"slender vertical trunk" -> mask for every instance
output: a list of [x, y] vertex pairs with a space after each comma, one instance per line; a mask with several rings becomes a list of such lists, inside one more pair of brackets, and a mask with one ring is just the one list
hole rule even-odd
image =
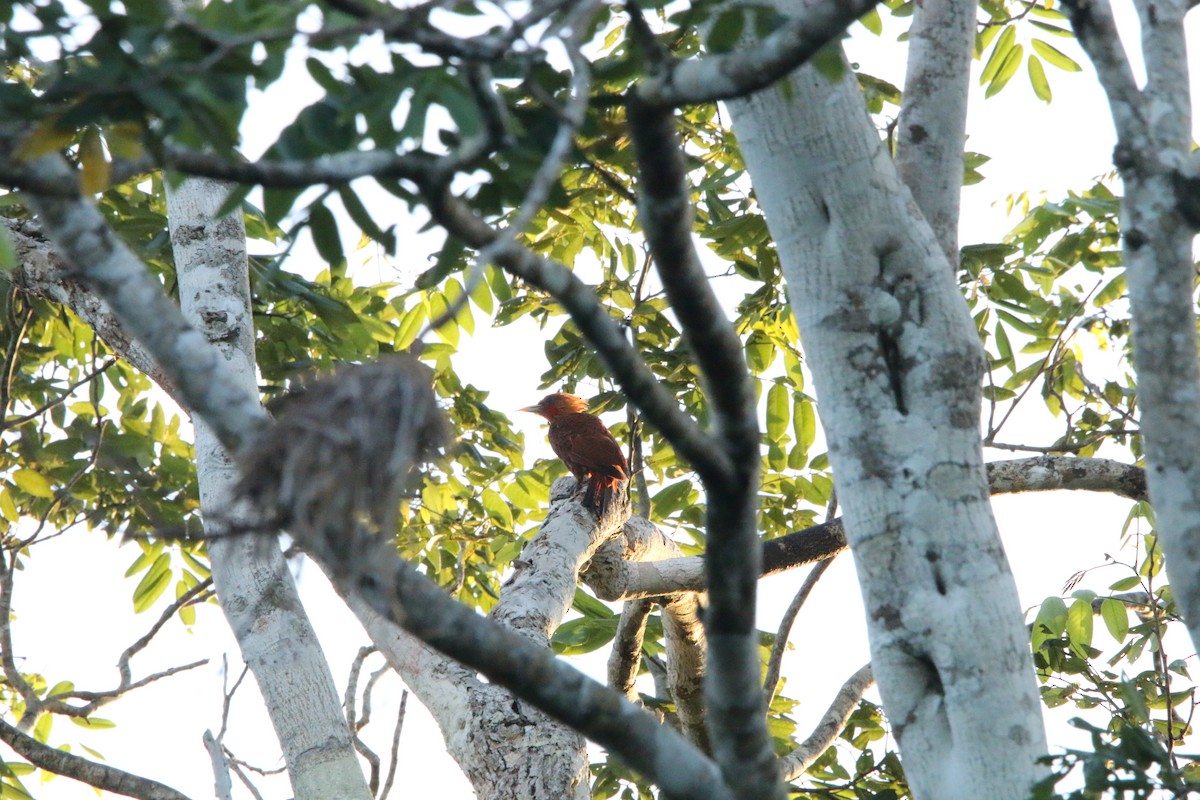
[[[230, 508], [230, 493], [238, 478], [237, 470], [209, 427], [195, 419], [197, 467], [203, 511], [215, 586], [223, 609], [261, 691], [284, 753], [295, 796], [301, 800], [334, 797], [367, 799], [371, 796], [355, 753], [331, 673], [281, 553], [275, 548], [256, 547], [252, 536], [220, 536], [239, 509]], [[250, 392], [257, 392], [252, 321], [244, 225], [237, 214], [213, 220], [227, 193], [222, 183], [193, 178], [168, 192], [168, 212], [182, 310], [185, 316], [219, 351]]]
[[958, 266], [958, 240], [959, 210], [964, 168], [963, 158], [971, 59], [976, 30], [976, 0], [939, 0], [917, 4], [909, 34], [910, 48], [902, 103], [897, 130], [896, 166], [947, 256], [952, 269]]

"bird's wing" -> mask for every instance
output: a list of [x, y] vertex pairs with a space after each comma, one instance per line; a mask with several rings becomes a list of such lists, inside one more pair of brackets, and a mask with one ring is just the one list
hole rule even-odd
[[548, 435], [552, 448], [573, 473], [595, 474], [623, 480], [628, 478], [629, 470], [625, 457], [618, 443], [599, 419], [589, 414], [570, 414], [555, 418]]

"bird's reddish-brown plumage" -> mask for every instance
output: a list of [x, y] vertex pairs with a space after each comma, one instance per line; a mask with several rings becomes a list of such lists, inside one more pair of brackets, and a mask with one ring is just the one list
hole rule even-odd
[[628, 463], [618, 443], [599, 418], [587, 411], [587, 403], [582, 398], [566, 393], [556, 393], [547, 396], [537, 405], [522, 409], [541, 415], [549, 421], [548, 439], [553, 450], [577, 479], [586, 486], [585, 504], [602, 517], [610, 503], [629, 476]]

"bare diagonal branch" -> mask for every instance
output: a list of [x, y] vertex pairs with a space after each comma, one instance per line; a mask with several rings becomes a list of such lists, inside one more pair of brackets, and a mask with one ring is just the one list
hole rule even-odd
[[[141, 262], [113, 232], [96, 207], [82, 197], [53, 197], [30, 192], [25, 195], [62, 255], [79, 277], [96, 289], [136, 339], [146, 346], [188, 406], [211, 424], [228, 449], [235, 452], [267, 419], [256, 398], [246, 392], [202, 334], [186, 323], [181, 313]], [[38, 174], [65, 185], [74, 185], [75, 175], [59, 155], [43, 157], [30, 165]], [[0, 156], [9, 158], [11, 141], [0, 141]]]
[[786, 780], [793, 780], [801, 775], [833, 742], [843, 729], [865, 692], [875, 682], [871, 666], [867, 664], [854, 673], [843, 685], [810, 736], [794, 750], [779, 761]]
[[[380, 614], [447, 655], [459, 661], [599, 743], [662, 788], [665, 797], [731, 800], [732, 796], [712, 763], [670, 728], [662, 727], [650, 713], [633, 705], [615, 691], [596, 682], [557, 659], [549, 649], [479, 616], [474, 610], [454, 600], [400, 558], [388, 542], [379, 541], [373, 552], [358, 552], [343, 561], [326, 543], [296, 532], [307, 553], [323, 564], [341, 592], [357, 595]], [[263, 546], [274, 546], [264, 538]]]
[[0, 739], [10, 746], [15, 752], [40, 769], [77, 780], [99, 789], [142, 800], [188, 800], [187, 796], [163, 784], [50, 747], [23, 733], [0, 719]]

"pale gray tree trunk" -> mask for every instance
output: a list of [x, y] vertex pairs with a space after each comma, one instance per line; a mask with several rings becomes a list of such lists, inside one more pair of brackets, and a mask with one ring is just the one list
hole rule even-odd
[[971, 59], [976, 29], [976, 0], [937, 0], [917, 5], [909, 33], [909, 55], [902, 102], [897, 128], [896, 163], [900, 175], [909, 187], [926, 220], [941, 243], [951, 266], [956, 268], [959, 260], [957, 235], [959, 222], [959, 207], [964, 169], [963, 156]]
[[743, 154], [776, 242], [817, 391], [839, 495], [865, 601], [874, 670], [888, 717], [897, 735], [911, 787], [919, 800], [971, 797], [1024, 800], [1041, 771], [1034, 762], [1047, 748], [1017, 592], [991, 515], [978, 431], [983, 352], [940, 242], [923, 219], [868, 117], [852, 71], [833, 81], [807, 66], [782, 85], [729, 104]]
[[1200, 649], [1200, 369], [1196, 330], [1194, 240], [1200, 221], [1200, 159], [1192, 152], [1191, 101], [1183, 19], [1192, 4], [1185, 0], [1137, 1], [1147, 81], [1139, 90], [1106, 0], [1087, 4], [1074, 0], [1067, 4], [1079, 40], [1091, 58], [1108, 98], [1119, 141], [1113, 156], [1126, 189], [1121, 208], [1122, 242], [1130, 300], [1140, 422], [1148, 464], [1146, 474], [1168, 577], [1194, 645]]
[[[196, 461], [213, 578], [221, 605], [261, 691], [284, 754], [296, 798], [371, 798], [354, 749], [330, 669], [297, 593], [297, 589], [278, 548], [255, 547], [253, 535], [228, 535], [239, 509], [230, 507], [230, 496], [239, 476], [237, 469], [209, 427], [196, 418]], [[207, 179], [190, 179], [168, 191], [168, 215], [177, 272], [181, 308], [186, 319], [213, 344], [250, 393], [258, 392], [244, 224], [239, 214], [213, 219], [227, 195], [227, 186]]]

